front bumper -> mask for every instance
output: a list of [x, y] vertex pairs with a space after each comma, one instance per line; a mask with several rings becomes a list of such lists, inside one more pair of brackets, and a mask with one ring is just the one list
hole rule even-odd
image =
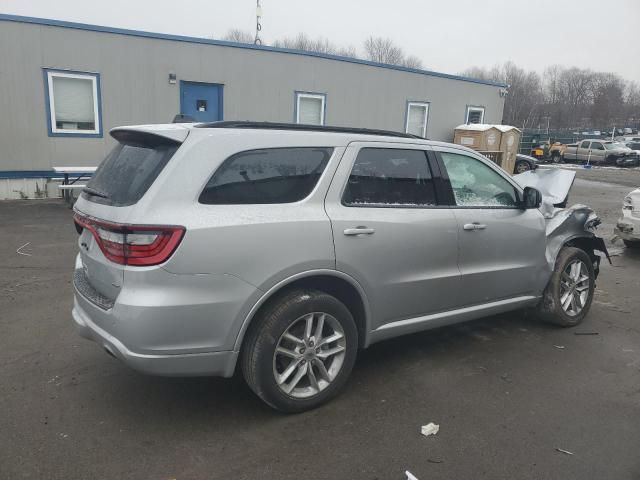
[[230, 351], [184, 354], [161, 355], [136, 353], [130, 350], [119, 340], [95, 324], [79, 304], [76, 297], [72, 312], [72, 316], [77, 330], [80, 335], [101, 345], [108, 353], [117, 358], [135, 370], [148, 374], [166, 376], [213, 376], [232, 377], [238, 357], [238, 352]]
[[640, 220], [635, 220], [629, 217], [624, 217], [619, 219], [614, 229], [614, 234], [620, 238], [627, 241], [640, 241]]
[[615, 162], [617, 166], [622, 167], [637, 167], [640, 163], [640, 158], [635, 155], [630, 155], [628, 156], [621, 156], [617, 158], [616, 158]]

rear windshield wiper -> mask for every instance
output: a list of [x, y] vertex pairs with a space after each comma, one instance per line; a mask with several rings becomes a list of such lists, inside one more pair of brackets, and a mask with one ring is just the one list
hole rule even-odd
[[96, 196], [103, 198], [109, 198], [108, 194], [99, 190], [95, 189], [91, 187], [85, 187], [84, 186], [83, 191], [91, 195]]

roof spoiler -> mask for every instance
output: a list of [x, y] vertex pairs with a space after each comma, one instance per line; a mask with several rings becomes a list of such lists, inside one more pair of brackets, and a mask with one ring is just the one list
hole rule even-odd
[[121, 143], [129, 145], [144, 146], [173, 145], [179, 145], [185, 141], [189, 133], [189, 128], [179, 124], [171, 124], [167, 125], [145, 125], [113, 128], [110, 132], [112, 137]]

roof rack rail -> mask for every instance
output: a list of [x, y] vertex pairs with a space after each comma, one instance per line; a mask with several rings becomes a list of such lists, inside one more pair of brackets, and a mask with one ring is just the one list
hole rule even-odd
[[346, 127], [332, 126], [324, 126], [300, 124], [271, 122], [241, 121], [220, 121], [216, 122], [200, 123], [194, 126], [196, 128], [230, 128], [253, 129], [287, 130], [302, 131], [311, 131], [341, 133], [347, 133], [371, 135], [397, 137], [425, 140], [425, 138], [411, 134], [399, 132], [375, 129]]

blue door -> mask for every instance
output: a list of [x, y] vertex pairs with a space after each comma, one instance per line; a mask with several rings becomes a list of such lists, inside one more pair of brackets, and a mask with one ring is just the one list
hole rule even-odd
[[223, 117], [223, 85], [196, 82], [180, 81], [181, 108], [181, 114], [191, 116], [196, 122], [220, 121]]

